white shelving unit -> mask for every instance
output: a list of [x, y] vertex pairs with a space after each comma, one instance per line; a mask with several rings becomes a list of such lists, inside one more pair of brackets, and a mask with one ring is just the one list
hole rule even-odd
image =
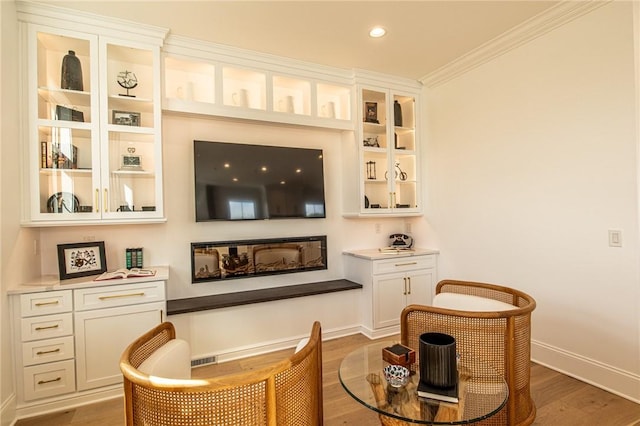
[[[164, 221], [162, 175], [160, 48], [167, 30], [149, 27], [132, 28], [124, 24], [73, 13], [63, 14], [58, 8], [19, 2], [18, 7], [25, 54], [23, 63], [25, 91], [28, 95], [24, 106], [27, 140], [24, 147], [24, 181], [23, 226], [47, 226], [110, 223], [150, 223]], [[82, 87], [62, 88], [62, 64], [66, 54], [77, 57], [81, 65]], [[117, 83], [123, 72], [133, 79], [129, 90]]]
[[260, 54], [187, 39], [170, 35], [164, 49], [164, 86], [163, 107], [165, 111], [208, 115], [346, 130], [352, 130], [353, 78], [350, 72], [339, 73], [333, 69]]
[[419, 125], [420, 109], [420, 86], [416, 83], [408, 81], [396, 81], [376, 75], [374, 79], [367, 75], [357, 78], [358, 108], [356, 139], [356, 146], [344, 148], [344, 164], [347, 183], [344, 194], [345, 217], [416, 216], [422, 214], [420, 168], [420, 129]]

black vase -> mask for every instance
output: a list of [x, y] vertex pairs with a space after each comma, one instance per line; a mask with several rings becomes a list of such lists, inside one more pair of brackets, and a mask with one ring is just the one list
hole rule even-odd
[[455, 338], [447, 334], [431, 332], [421, 334], [419, 340], [419, 358], [420, 380], [431, 386], [438, 388], [446, 389], [455, 387], [457, 383], [457, 374], [456, 345]]
[[61, 81], [61, 88], [71, 90], [83, 91], [83, 84], [81, 63], [73, 50], [69, 50], [67, 55], [65, 55], [62, 62]]
[[402, 110], [401, 105], [396, 99], [394, 102], [394, 125], [398, 127], [402, 127], [403, 125]]

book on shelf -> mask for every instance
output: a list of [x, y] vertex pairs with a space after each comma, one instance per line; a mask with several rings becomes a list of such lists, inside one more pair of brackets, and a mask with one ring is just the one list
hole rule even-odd
[[458, 383], [452, 388], [440, 388], [429, 385], [420, 379], [418, 386], [417, 391], [419, 397], [432, 399], [446, 402], [455, 403], [459, 403], [458, 390]]
[[105, 272], [93, 280], [98, 281], [116, 279], [120, 279], [140, 277], [146, 277], [155, 276], [156, 272], [155, 270], [149, 269], [134, 268], [130, 269], [123, 268], [110, 272]]

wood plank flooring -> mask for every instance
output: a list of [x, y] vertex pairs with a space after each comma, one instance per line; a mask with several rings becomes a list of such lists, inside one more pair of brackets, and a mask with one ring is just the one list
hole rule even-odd
[[[539, 365], [533, 363], [531, 380], [533, 398], [537, 408], [536, 426], [640, 426], [640, 405]], [[323, 390], [325, 421], [325, 426], [351, 425], [356, 426], [379, 426], [378, 418], [373, 412], [365, 408], [346, 394], [339, 382], [337, 373], [340, 362], [344, 356], [356, 348], [372, 342], [363, 335], [354, 335], [338, 339], [323, 342]], [[15, 426], [66, 426], [70, 425], [97, 426], [114, 426], [123, 424], [123, 402], [121, 398], [107, 401], [47, 415], [18, 421]], [[194, 377], [205, 377], [238, 371], [255, 369], [281, 359], [292, 352], [287, 350], [217, 365], [206, 366], [194, 369]]]

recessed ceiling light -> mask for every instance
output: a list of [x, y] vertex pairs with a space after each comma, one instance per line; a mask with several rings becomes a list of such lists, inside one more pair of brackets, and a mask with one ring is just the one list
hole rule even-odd
[[384, 36], [386, 33], [386, 31], [383, 27], [377, 26], [373, 28], [372, 28], [369, 33], [370, 37], [377, 38]]

